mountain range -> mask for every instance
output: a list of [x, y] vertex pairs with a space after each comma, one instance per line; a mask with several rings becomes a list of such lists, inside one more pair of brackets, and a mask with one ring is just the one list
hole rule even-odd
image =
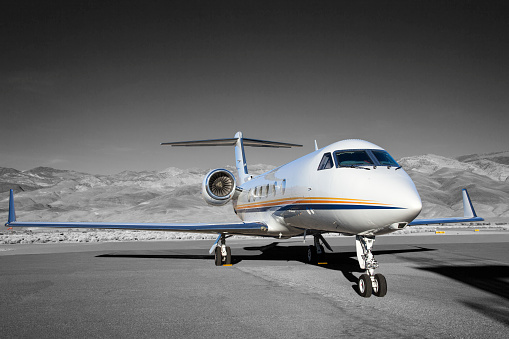
[[[16, 193], [15, 197], [17, 217], [21, 220], [45, 221], [166, 222], [234, 222], [238, 220], [230, 204], [220, 207], [208, 206], [201, 197], [201, 182], [209, 169], [181, 169], [172, 167], [161, 171], [126, 171], [111, 175], [98, 175], [46, 167], [39, 167], [25, 171], [0, 167], [0, 217], [6, 220], [8, 211], [8, 191], [12, 188]], [[398, 161], [414, 181], [423, 201], [423, 209], [419, 217], [423, 218], [457, 216], [462, 216], [461, 188], [467, 188], [475, 206], [477, 214], [492, 222], [509, 220], [509, 151], [497, 153], [468, 155], [453, 159], [430, 154], [403, 158]], [[258, 175], [275, 167], [270, 165], [250, 165], [250, 174]], [[234, 167], [225, 167], [234, 173]]]

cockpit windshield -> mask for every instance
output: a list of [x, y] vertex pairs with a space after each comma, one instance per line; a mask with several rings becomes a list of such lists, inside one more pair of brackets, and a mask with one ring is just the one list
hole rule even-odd
[[367, 151], [363, 150], [352, 150], [350, 151], [339, 151], [335, 152], [336, 161], [337, 167], [345, 167], [366, 166], [373, 166], [374, 164]]
[[334, 152], [337, 167], [368, 167], [372, 166], [376, 168], [378, 166], [399, 167], [398, 163], [390, 156], [390, 154], [383, 150], [343, 150]]
[[382, 166], [390, 166], [399, 167], [398, 163], [394, 160], [390, 154], [383, 150], [372, 150], [371, 152], [373, 153], [380, 164]]

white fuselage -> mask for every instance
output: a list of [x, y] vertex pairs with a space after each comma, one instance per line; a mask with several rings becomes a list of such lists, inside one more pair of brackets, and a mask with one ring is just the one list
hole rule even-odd
[[[385, 151], [377, 145], [361, 140], [344, 140], [328, 146], [245, 182], [240, 186], [241, 192], [233, 198], [234, 210], [241, 219], [247, 222], [262, 221], [268, 225], [268, 235], [277, 235], [286, 237], [315, 232], [335, 232], [349, 234], [371, 235], [389, 233], [404, 227], [420, 213], [422, 207], [420, 198], [413, 182], [406, 172], [395, 163], [391, 166], [383, 165], [374, 156], [374, 152]], [[364, 165], [340, 166], [341, 151], [354, 153], [359, 149], [364, 154], [369, 153], [374, 163]], [[323, 167], [324, 158], [326, 154], [330, 154], [333, 164]]]

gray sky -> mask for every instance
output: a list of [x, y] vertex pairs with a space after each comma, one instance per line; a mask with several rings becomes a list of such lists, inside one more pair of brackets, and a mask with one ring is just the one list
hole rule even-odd
[[240, 130], [247, 137], [305, 144], [305, 148], [289, 150], [246, 149], [248, 163], [282, 164], [313, 150], [313, 140], [317, 139], [320, 146], [348, 138], [366, 139], [387, 149], [395, 158], [430, 153], [451, 157], [467, 154], [508, 150], [509, 64], [509, 8], [506, 1], [141, 1], [17, 1], [1, 3], [0, 106], [2, 114], [2, 132], [0, 136], [0, 166], [22, 169], [44, 166], [98, 173], [115, 173], [124, 170], [162, 169], [168, 167], [221, 167], [233, 163], [233, 149], [225, 147], [209, 148], [175, 148], [160, 146], [159, 142], [230, 137]]

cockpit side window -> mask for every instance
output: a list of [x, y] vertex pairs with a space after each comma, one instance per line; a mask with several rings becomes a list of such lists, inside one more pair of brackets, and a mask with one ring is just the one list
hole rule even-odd
[[318, 168], [318, 170], [320, 170], [329, 169], [334, 167], [333, 161], [331, 153], [325, 153], [323, 156]]
[[344, 167], [367, 166], [373, 166], [374, 164], [368, 153], [364, 150], [353, 150], [349, 151], [336, 151], [335, 154], [336, 159], [336, 163], [338, 167]]
[[399, 167], [398, 163], [394, 160], [390, 154], [383, 150], [371, 150], [371, 151], [375, 156], [381, 166], [390, 166]]

